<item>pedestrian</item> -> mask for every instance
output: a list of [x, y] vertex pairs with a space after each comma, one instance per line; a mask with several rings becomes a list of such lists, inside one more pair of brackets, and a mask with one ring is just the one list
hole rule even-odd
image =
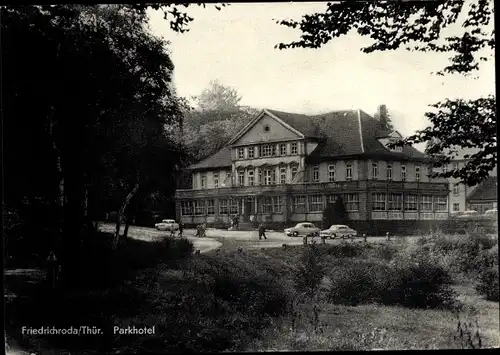
[[235, 229], [238, 230], [239, 228], [239, 216], [237, 215], [236, 214], [234, 218], [235, 220], [234, 225], [235, 223]]
[[179, 229], [179, 235], [177, 236], [182, 237], [183, 233], [183, 223], [181, 220], [179, 223], [179, 227], [178, 231]]
[[196, 227], [197, 232], [196, 233], [195, 237], [200, 237], [201, 225], [198, 224]]
[[267, 238], [265, 234], [265, 228], [263, 223], [261, 222], [259, 225], [258, 231], [259, 233], [259, 239], [260, 241], [262, 237], [267, 240]]
[[200, 237], [205, 237], [206, 226], [206, 222], [203, 222], [201, 226]]

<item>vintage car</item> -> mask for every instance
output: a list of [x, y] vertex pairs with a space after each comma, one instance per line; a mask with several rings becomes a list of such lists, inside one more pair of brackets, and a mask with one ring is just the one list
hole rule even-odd
[[285, 229], [284, 232], [286, 236], [291, 236], [295, 237], [300, 236], [310, 236], [314, 237], [319, 235], [320, 229], [318, 228], [313, 224], [309, 222], [303, 222], [297, 224], [293, 227]]
[[178, 231], [179, 227], [179, 224], [174, 221], [176, 220], [170, 219], [165, 219], [160, 222], [161, 223], [157, 223], [156, 222], [155, 227], [157, 230], [172, 231]]
[[492, 219], [497, 219], [498, 217], [498, 212], [496, 208], [493, 209], [492, 209], [485, 211], [484, 216], [484, 217]]
[[343, 239], [348, 238], [353, 238], [357, 236], [357, 232], [349, 227], [345, 225], [332, 225], [329, 229], [323, 230], [320, 233], [320, 237], [332, 239], [341, 238]]
[[456, 218], [461, 219], [475, 219], [479, 217], [479, 213], [477, 211], [473, 210], [468, 210], [457, 216]]

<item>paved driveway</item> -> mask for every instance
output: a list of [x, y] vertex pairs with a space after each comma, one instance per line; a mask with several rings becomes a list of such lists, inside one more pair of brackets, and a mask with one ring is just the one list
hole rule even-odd
[[[152, 241], [157, 238], [165, 237], [170, 235], [170, 232], [160, 231], [155, 230], [157, 229], [152, 228], [133, 226], [129, 226], [128, 237], [139, 240], [148, 241]], [[185, 233], [187, 239], [193, 242], [194, 248], [201, 251], [199, 253], [205, 253], [219, 248], [222, 244], [221, 242], [215, 239], [211, 238], [198, 238], [194, 237], [195, 233], [194, 231], [189, 231], [191, 232]], [[99, 224], [99, 230], [106, 232], [114, 232], [115, 226], [111, 224]], [[121, 230], [123, 233], [124, 225]]]

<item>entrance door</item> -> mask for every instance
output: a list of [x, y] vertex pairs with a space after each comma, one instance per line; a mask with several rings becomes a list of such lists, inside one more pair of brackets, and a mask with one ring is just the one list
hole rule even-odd
[[245, 199], [244, 202], [244, 208], [243, 219], [246, 223], [247, 222], [251, 219], [249, 217], [252, 213], [252, 207], [253, 207], [251, 202], [249, 199]]

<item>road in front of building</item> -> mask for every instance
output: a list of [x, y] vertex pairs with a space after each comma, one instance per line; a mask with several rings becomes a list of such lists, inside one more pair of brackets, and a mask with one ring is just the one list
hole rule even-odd
[[[195, 249], [200, 250], [200, 253], [205, 253], [220, 248], [225, 241], [233, 245], [239, 245], [243, 248], [265, 248], [280, 247], [285, 243], [288, 245], [301, 245], [303, 241], [302, 237], [288, 237], [282, 232], [266, 231], [266, 239], [259, 240], [257, 231], [231, 231], [219, 229], [207, 228], [204, 239], [196, 237], [196, 230], [192, 229], [186, 229], [183, 234], [189, 240], [193, 242]], [[159, 231], [153, 228], [134, 226], [130, 226], [128, 233], [129, 237], [140, 240], [148, 241], [152, 241], [157, 238], [172, 235], [167, 231]], [[114, 232], [115, 225], [107, 223], [101, 223], [99, 226], [100, 230], [107, 232]], [[367, 242], [382, 242], [388, 239], [385, 237], [368, 237]], [[327, 239], [325, 243], [329, 244], [340, 243], [342, 239], [331, 240]], [[393, 242], [401, 238], [400, 237], [394, 236], [390, 238]], [[315, 239], [317, 243], [321, 243], [320, 238], [316, 237]], [[355, 238], [355, 241], [362, 241], [362, 238]], [[122, 233], [124, 227], [122, 225]]]

